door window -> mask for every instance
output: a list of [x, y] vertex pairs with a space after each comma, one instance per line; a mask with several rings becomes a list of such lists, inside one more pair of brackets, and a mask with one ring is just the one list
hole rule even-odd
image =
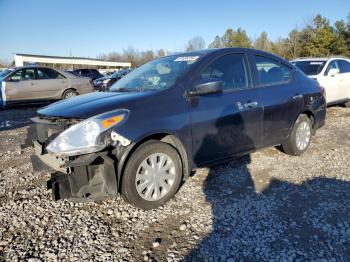
[[340, 72], [341, 73], [349, 73], [350, 71], [350, 63], [348, 61], [342, 60], [338, 60], [338, 64]]
[[245, 60], [245, 56], [242, 54], [230, 54], [224, 56], [217, 59], [211, 63], [201, 72], [197, 78], [197, 80], [203, 80], [216, 79], [224, 81], [223, 90], [231, 90], [245, 88], [249, 87], [248, 73]]
[[261, 56], [255, 56], [255, 62], [258, 73], [260, 80], [261, 85], [265, 86], [268, 85], [272, 85], [279, 84], [287, 82], [291, 79], [292, 73], [292, 68], [276, 60]]
[[339, 70], [338, 64], [338, 60], [334, 60], [332, 61], [331, 61], [327, 67], [326, 71], [325, 72], [325, 76], [327, 76], [330, 70], [333, 69], [337, 69]]
[[38, 78], [42, 80], [43, 79], [58, 79], [63, 78], [61, 74], [60, 75], [57, 71], [47, 68], [37, 68]]
[[22, 80], [35, 80], [35, 69], [29, 68], [31, 69], [25, 69], [24, 74], [22, 74]]
[[15, 72], [10, 76], [10, 79], [13, 81], [20, 81], [22, 80], [22, 76], [23, 70], [19, 70]]

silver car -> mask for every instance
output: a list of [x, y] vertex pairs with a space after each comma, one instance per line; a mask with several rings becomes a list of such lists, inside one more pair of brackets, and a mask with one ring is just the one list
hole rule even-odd
[[92, 81], [88, 78], [80, 77], [70, 73], [46, 67], [20, 67], [13, 69], [8, 69], [0, 73], [0, 105], [5, 106], [10, 104], [27, 102], [35, 102], [57, 100], [70, 98], [82, 94], [93, 92]]

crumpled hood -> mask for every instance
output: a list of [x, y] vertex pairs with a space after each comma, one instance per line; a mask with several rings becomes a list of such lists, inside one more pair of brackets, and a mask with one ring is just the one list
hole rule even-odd
[[137, 92], [129, 93], [107, 92], [95, 92], [84, 95], [81, 95], [74, 98], [64, 100], [57, 102], [45, 107], [38, 110], [38, 113], [42, 115], [66, 118], [73, 118], [84, 119], [106, 112], [121, 108], [130, 109], [129, 104], [137, 100], [142, 99], [149, 96], [155, 92]]

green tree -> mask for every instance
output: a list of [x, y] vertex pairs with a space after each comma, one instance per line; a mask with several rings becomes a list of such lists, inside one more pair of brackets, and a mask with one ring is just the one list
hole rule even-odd
[[334, 30], [335, 37], [334, 41], [331, 45], [331, 50], [332, 54], [341, 55], [345, 55], [349, 54], [347, 44], [346, 45], [347, 31], [346, 25], [343, 19], [339, 21], [336, 21], [335, 26], [335, 32]]
[[221, 40], [221, 38], [217, 35], [214, 40], [209, 46], [209, 48], [218, 48], [223, 47]]
[[304, 42], [303, 43], [303, 49], [302, 54], [305, 56], [328, 56], [332, 54], [332, 46], [336, 40], [336, 35], [333, 29], [328, 20], [320, 15], [317, 15], [314, 19], [312, 25], [305, 28], [302, 33]]
[[251, 39], [247, 36], [246, 31], [240, 28], [238, 28], [237, 31], [230, 29], [227, 30], [224, 36], [224, 46], [229, 47], [243, 47], [247, 48], [252, 47], [252, 43]]
[[239, 28], [235, 31], [229, 27], [219, 41], [218, 35], [215, 39], [213, 43], [211, 43], [210, 47], [252, 47], [252, 43], [251, 39], [247, 36], [246, 31], [240, 28]]

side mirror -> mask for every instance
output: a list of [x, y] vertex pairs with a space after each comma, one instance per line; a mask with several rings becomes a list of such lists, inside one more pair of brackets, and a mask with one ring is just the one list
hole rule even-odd
[[327, 76], [333, 77], [339, 74], [339, 69], [333, 68], [329, 70]]
[[214, 79], [208, 79], [206, 80], [199, 81], [194, 85], [193, 89], [188, 92], [189, 95], [192, 96], [198, 96], [217, 93], [222, 93], [223, 89], [222, 88], [224, 83], [222, 80]]
[[3, 81], [8, 82], [19, 82], [17, 80], [13, 80], [11, 76], [8, 77], [4, 79], [6, 80]]

